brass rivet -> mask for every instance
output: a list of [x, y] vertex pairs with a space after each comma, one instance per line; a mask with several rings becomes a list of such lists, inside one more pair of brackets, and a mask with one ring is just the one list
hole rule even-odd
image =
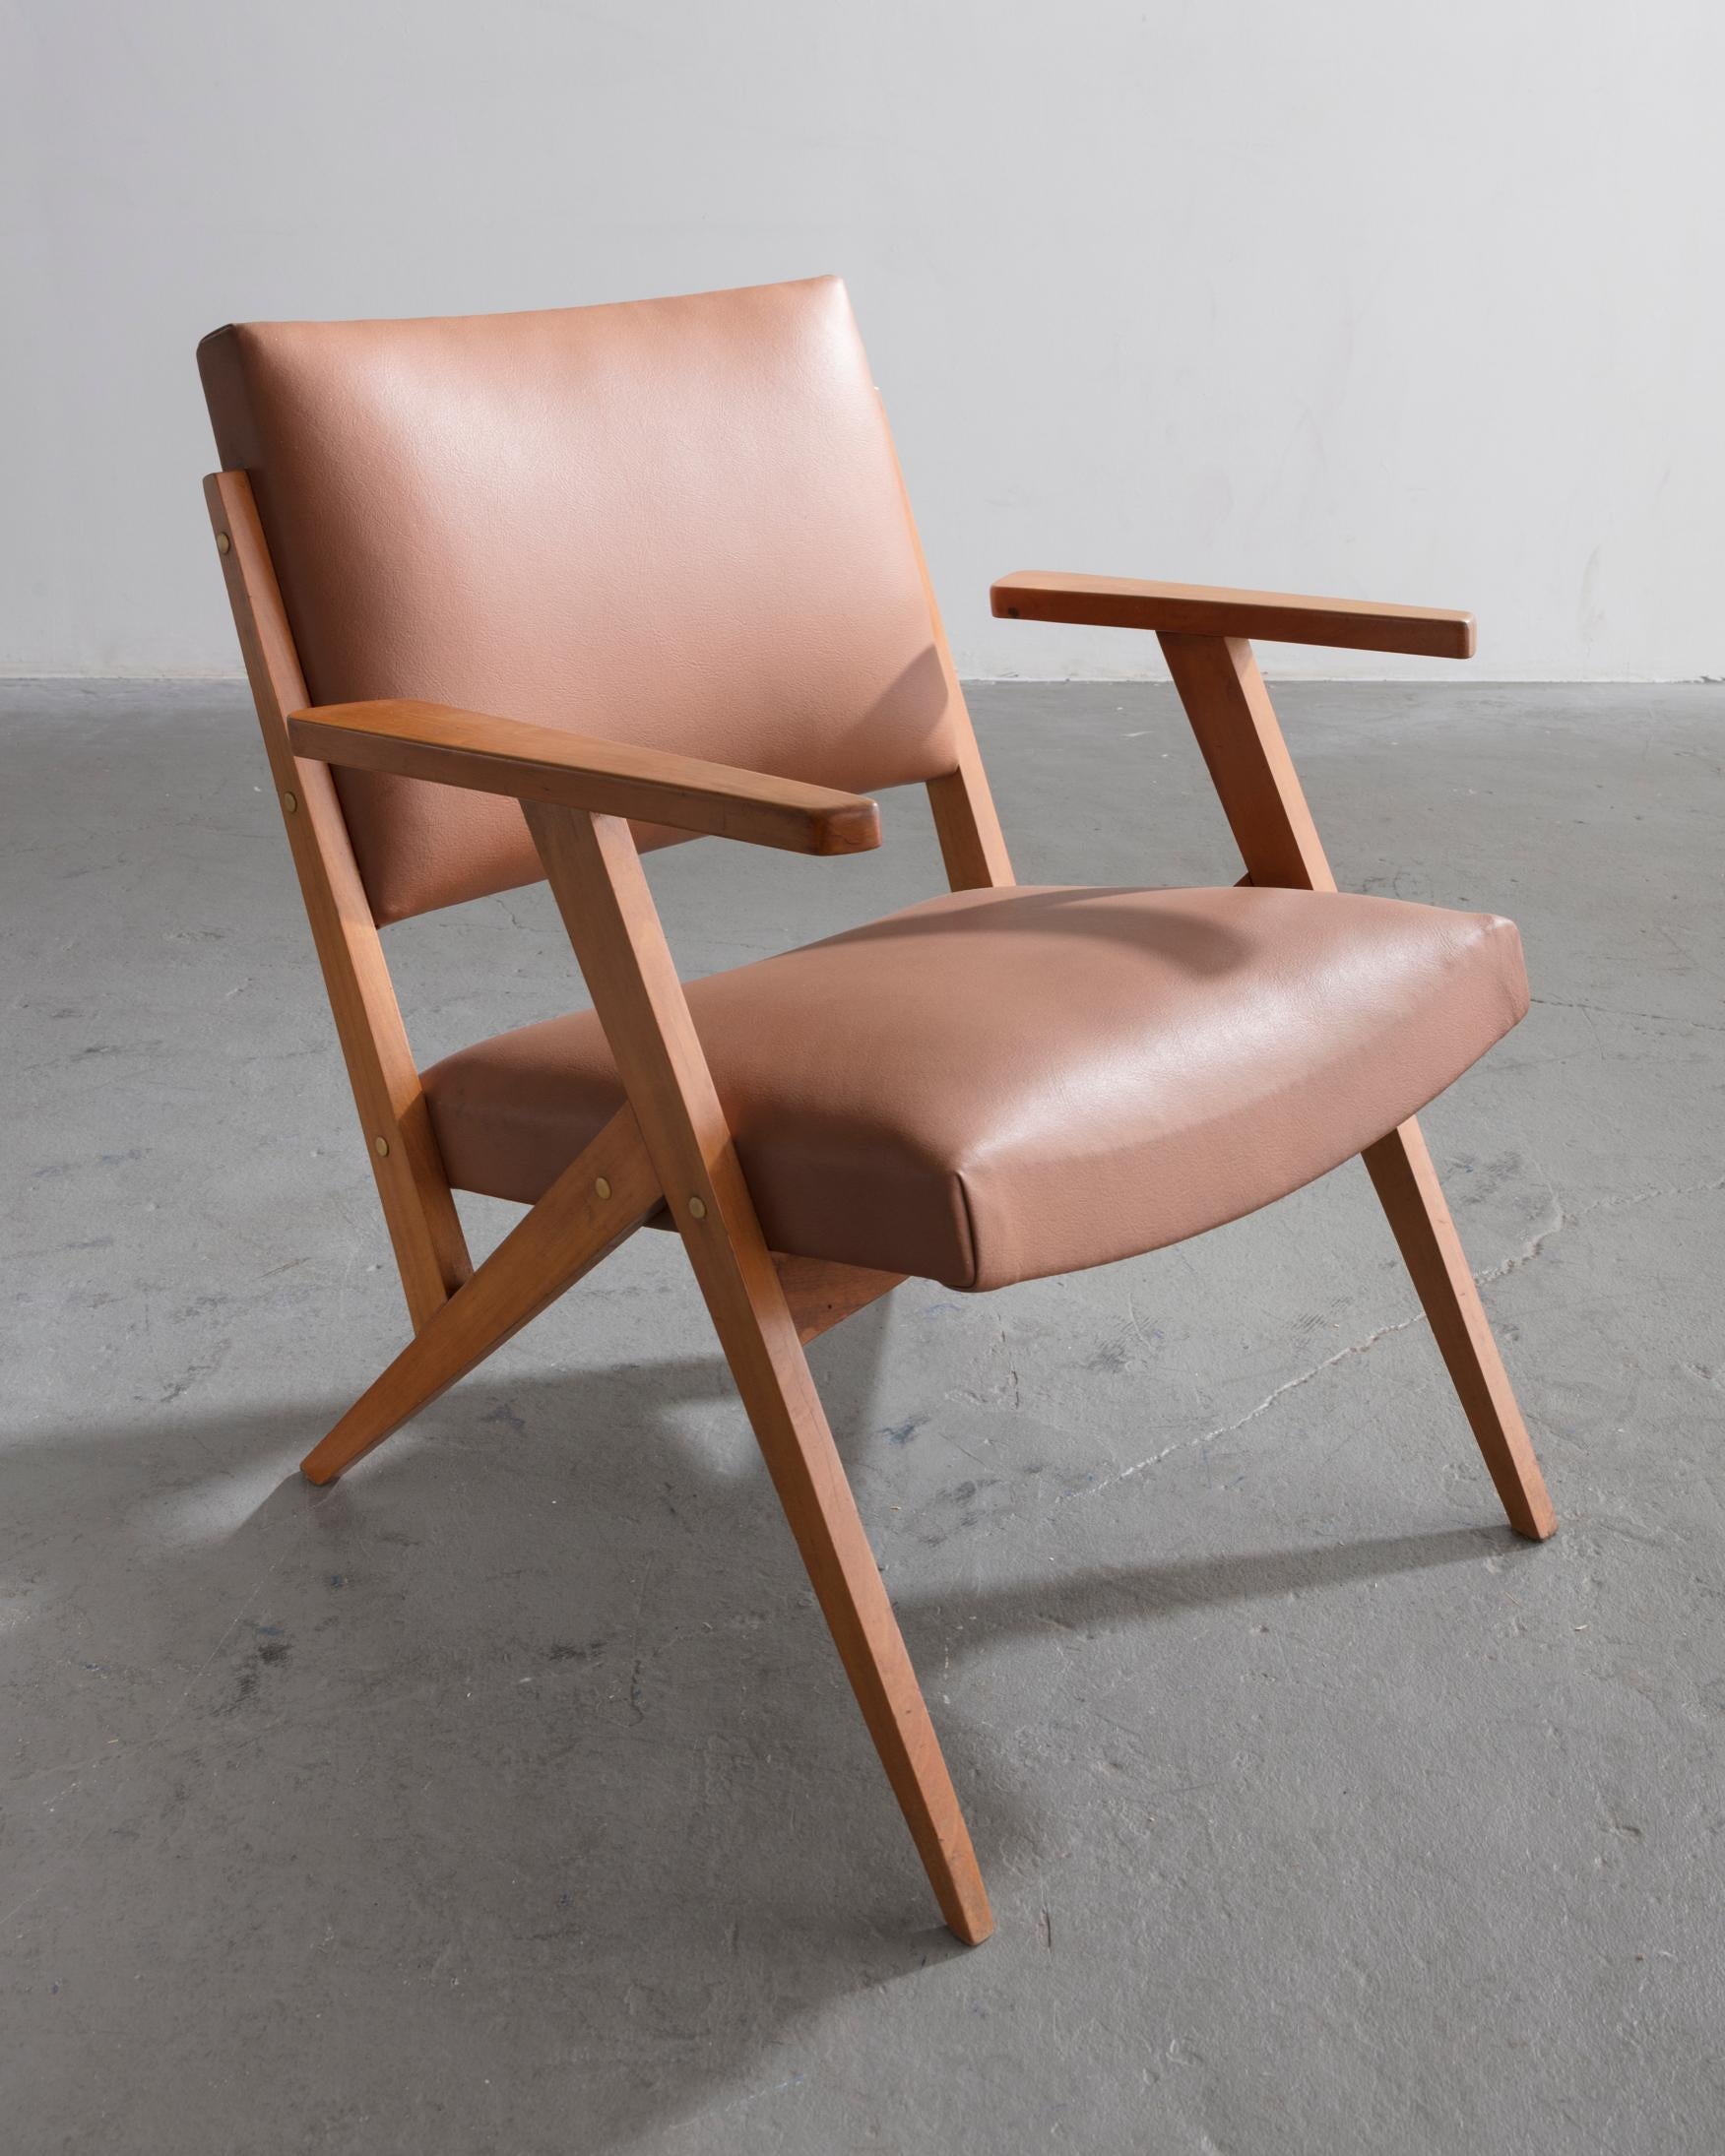
[[607, 1178], [601, 1176], [596, 1179], [595, 1188], [596, 1193], [601, 1200], [608, 1199], [611, 1195], [611, 1185]]
[[298, 804], [296, 795], [291, 792], [285, 792], [282, 797], [285, 812], [290, 815], [296, 812]]
[[689, 1212], [694, 1219], [699, 1220], [706, 1218], [707, 1209], [703, 1200], [698, 1196], [692, 1196], [689, 1201]]
[[225, 532], [217, 534], [216, 542], [219, 553], [225, 556], [230, 550], [230, 538]]
[[374, 1138], [374, 1148], [379, 1158], [387, 1158], [390, 1150], [389, 1141], [381, 1135]]

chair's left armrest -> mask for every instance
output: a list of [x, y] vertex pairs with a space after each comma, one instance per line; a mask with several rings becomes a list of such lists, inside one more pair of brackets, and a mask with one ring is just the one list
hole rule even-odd
[[870, 850], [881, 844], [878, 805], [864, 796], [640, 746], [419, 701], [390, 700], [313, 708], [289, 715], [287, 729], [295, 754], [318, 762], [381, 772], [814, 855], [839, 855]]
[[1462, 611], [1053, 572], [1024, 571], [1005, 576], [990, 587], [991, 609], [994, 616], [1146, 630], [1167, 634], [1236, 637], [1457, 659], [1472, 658], [1475, 647], [1475, 617]]

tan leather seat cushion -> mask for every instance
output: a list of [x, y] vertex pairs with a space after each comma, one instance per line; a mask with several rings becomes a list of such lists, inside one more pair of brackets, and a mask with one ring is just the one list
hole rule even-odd
[[[1507, 920], [1373, 897], [1266, 889], [1151, 890], [1020, 887], [946, 895], [827, 940], [690, 983], [686, 994], [770, 1244], [786, 1252], [932, 1278], [956, 1289], [982, 1289], [1100, 1264], [1171, 1243], [1263, 1206], [1337, 1165], [1421, 1109], [1525, 1015], [1527, 995], [1517, 929]], [[456, 1187], [534, 1201], [620, 1105], [622, 1093], [599, 1022], [589, 1011], [508, 1033], [448, 1057], [424, 1075], [433, 1122]]]

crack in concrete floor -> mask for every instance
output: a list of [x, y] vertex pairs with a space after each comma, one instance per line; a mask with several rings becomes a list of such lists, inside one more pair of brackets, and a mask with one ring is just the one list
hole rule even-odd
[[[1427, 1322], [1423, 1309], [1375, 1328], [1362, 1340], [1344, 1346], [1275, 1387], [1245, 1414], [1232, 1422], [1182, 1439], [1060, 1499], [1092, 1495], [1137, 1476], [1182, 1452], [1194, 1449], [1232, 1435], [1257, 1420], [1287, 1395], [1302, 1388], [1343, 1361], [1366, 1354], [1385, 1338]], [[1725, 1176], [1686, 1185], [1659, 1185], [1634, 1192], [1599, 1199], [1572, 1210], [1555, 1200], [1556, 1218], [1529, 1237], [1520, 1251], [1472, 1275], [1481, 1287], [1502, 1280], [1538, 1258], [1555, 1236], [1598, 1212], [1621, 1210], [1659, 1199], [1725, 1191]]]

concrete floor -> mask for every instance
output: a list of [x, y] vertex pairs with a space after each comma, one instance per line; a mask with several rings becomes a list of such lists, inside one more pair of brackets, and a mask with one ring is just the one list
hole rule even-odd
[[[1716, 2151], [1725, 2140], [1725, 1557], [1720, 689], [1289, 688], [1283, 714], [1344, 885], [1516, 916], [1538, 999], [1529, 1020], [1426, 1119], [1565, 1521], [1543, 1550], [1508, 1536], [1359, 1168], [1182, 1250], [976, 1300], [915, 1284], [816, 1347], [813, 1358], [973, 1825], [1000, 1927], [977, 1953], [945, 1935], [835, 1663], [673, 1241], [649, 1235], [331, 1492], [304, 1487], [293, 1462], [403, 1343], [405, 1319], [249, 714], [232, 686], [51, 685], [4, 691], [5, 1276], [1, 2140], [17, 2153], [969, 2152]], [[1025, 880], [1218, 882], [1237, 866], [1167, 690], [1015, 685], [977, 692], [980, 727]], [[699, 972], [833, 928], [938, 887], [924, 804], [895, 795], [880, 856], [824, 863], [709, 845], [652, 867], [684, 969]], [[422, 1056], [572, 1001], [572, 962], [539, 890], [390, 932]], [[509, 1209], [474, 1203], [475, 1242], [489, 1244]]]

